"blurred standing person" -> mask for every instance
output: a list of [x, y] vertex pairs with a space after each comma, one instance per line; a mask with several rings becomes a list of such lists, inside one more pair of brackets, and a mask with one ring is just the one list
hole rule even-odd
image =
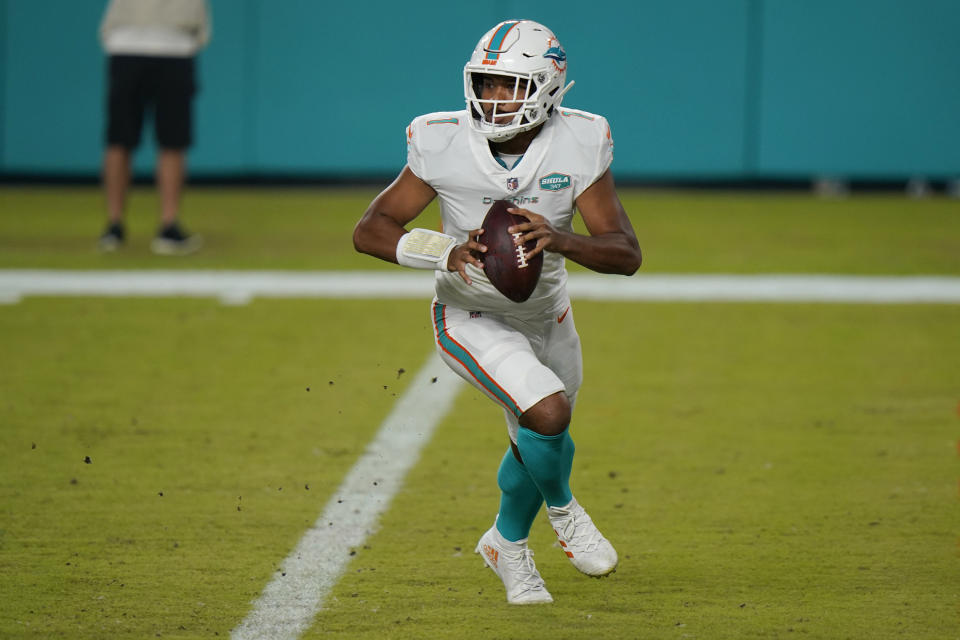
[[108, 220], [106, 229], [100, 237], [99, 246], [102, 251], [116, 250], [125, 240], [124, 214], [131, 177], [132, 155], [139, 143], [145, 112], [152, 112], [158, 151], [155, 173], [160, 202], [160, 227], [150, 247], [156, 254], [173, 255], [192, 253], [203, 243], [198, 236], [188, 234], [179, 224], [179, 209], [186, 172], [186, 151], [192, 143], [192, 104], [196, 89], [195, 58], [210, 38], [210, 14], [206, 0], [110, 0], [100, 26], [100, 39], [108, 57], [108, 80], [106, 144], [102, 170]]

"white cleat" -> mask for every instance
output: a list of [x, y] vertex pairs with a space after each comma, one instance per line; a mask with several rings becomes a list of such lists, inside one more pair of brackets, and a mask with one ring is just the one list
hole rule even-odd
[[515, 543], [504, 540], [494, 526], [479, 539], [475, 552], [481, 555], [486, 565], [492, 569], [502, 580], [506, 589], [506, 598], [508, 603], [518, 605], [548, 603], [554, 602], [533, 562], [533, 553], [527, 546], [525, 541]]
[[590, 517], [574, 498], [566, 507], [548, 507], [547, 512], [551, 524], [565, 553], [576, 568], [584, 574], [594, 577], [603, 577], [612, 573], [617, 569], [618, 559], [616, 551], [598, 530]]

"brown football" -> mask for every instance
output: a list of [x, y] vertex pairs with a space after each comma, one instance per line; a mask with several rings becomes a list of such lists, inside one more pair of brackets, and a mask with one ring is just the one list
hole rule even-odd
[[536, 246], [536, 241], [529, 241], [520, 246], [514, 245], [514, 239], [507, 230], [510, 226], [528, 221], [525, 216], [509, 213], [507, 209], [516, 206], [509, 201], [497, 200], [489, 209], [482, 223], [483, 233], [478, 240], [487, 247], [487, 252], [481, 256], [485, 273], [493, 285], [507, 298], [517, 303], [526, 301], [536, 288], [541, 272], [543, 260], [542, 252], [531, 258], [527, 258], [527, 254]]

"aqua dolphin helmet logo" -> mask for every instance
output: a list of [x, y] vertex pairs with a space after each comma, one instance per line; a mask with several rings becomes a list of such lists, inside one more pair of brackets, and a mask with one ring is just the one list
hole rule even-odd
[[566, 62], [567, 58], [564, 50], [556, 38], [551, 38], [548, 42], [548, 49], [541, 56], [551, 60], [553, 65], [559, 70], [564, 70], [566, 66]]
[[559, 46], [553, 46], [548, 49], [542, 56], [546, 58], [550, 58], [558, 62], [566, 62], [566, 55], [564, 50]]

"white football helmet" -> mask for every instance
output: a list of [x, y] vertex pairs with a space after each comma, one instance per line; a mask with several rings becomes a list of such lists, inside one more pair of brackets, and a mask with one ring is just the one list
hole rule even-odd
[[[567, 63], [565, 51], [551, 30], [539, 23], [527, 20], [507, 20], [499, 24], [484, 35], [478, 43], [464, 69], [464, 83], [467, 109], [471, 114], [470, 123], [474, 129], [493, 142], [503, 142], [546, 121], [574, 83], [565, 84]], [[481, 100], [482, 77], [487, 75], [505, 76], [514, 84], [514, 99]], [[506, 111], [505, 106], [522, 103], [516, 111]], [[509, 115], [511, 121], [502, 123]]]

